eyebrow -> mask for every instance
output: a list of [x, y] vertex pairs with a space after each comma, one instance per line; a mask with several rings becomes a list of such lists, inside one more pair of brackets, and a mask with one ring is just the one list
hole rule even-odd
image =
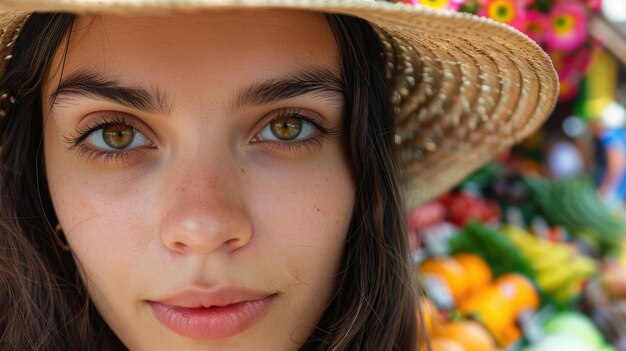
[[67, 99], [74, 97], [85, 97], [99, 99], [150, 112], [166, 114], [171, 110], [166, 98], [162, 92], [157, 88], [153, 88], [150, 90], [140, 87], [126, 86], [114, 79], [110, 79], [99, 73], [91, 71], [81, 71], [71, 74], [60, 82], [55, 92], [49, 98], [50, 108], [51, 112], [55, 106], [61, 104]]
[[[71, 74], [60, 82], [56, 90], [49, 98], [50, 112], [57, 105], [63, 104], [65, 100], [75, 97], [85, 97], [108, 101], [144, 111], [163, 114], [168, 114], [171, 110], [171, 106], [168, 102], [167, 97], [157, 88], [147, 89], [140, 87], [126, 86], [116, 80], [107, 78], [102, 74], [92, 71], [80, 71]], [[312, 68], [297, 73], [287, 78], [270, 80], [252, 85], [238, 92], [230, 103], [233, 110], [247, 106], [262, 105], [314, 92], [319, 97], [325, 98], [338, 105], [342, 105], [344, 100], [344, 85], [342, 80], [330, 70], [325, 68]]]
[[282, 100], [306, 94], [313, 93], [318, 97], [325, 98], [329, 100], [337, 105], [341, 106], [345, 100], [344, 91], [344, 84], [342, 80], [330, 70], [326, 68], [311, 68], [299, 72], [286, 78], [269, 80], [261, 83], [255, 84], [237, 93], [232, 101], [231, 106], [233, 110], [248, 106], [263, 105]]

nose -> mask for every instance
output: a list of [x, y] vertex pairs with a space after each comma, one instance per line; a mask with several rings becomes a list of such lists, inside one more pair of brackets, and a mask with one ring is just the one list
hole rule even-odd
[[185, 255], [192, 254], [208, 255], [216, 251], [232, 252], [245, 246], [252, 238], [252, 227], [248, 216], [240, 203], [238, 193], [226, 190], [236, 188], [219, 182], [214, 176], [210, 183], [205, 180], [212, 178], [205, 173], [195, 175], [205, 181], [196, 181], [187, 177], [181, 181], [177, 189], [172, 189], [174, 201], [171, 201], [170, 207], [163, 219], [161, 227], [161, 240], [164, 246], [174, 252]]

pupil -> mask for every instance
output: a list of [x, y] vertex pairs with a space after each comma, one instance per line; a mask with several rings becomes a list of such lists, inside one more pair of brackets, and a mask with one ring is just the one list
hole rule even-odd
[[302, 128], [302, 124], [300, 119], [292, 117], [286, 118], [281, 118], [274, 121], [271, 126], [272, 133], [279, 139], [284, 140], [291, 140], [297, 137], [300, 133]]
[[134, 138], [135, 134], [135, 129], [127, 125], [115, 125], [104, 128], [103, 133], [103, 138], [106, 144], [112, 148], [121, 149], [126, 147], [131, 144]]

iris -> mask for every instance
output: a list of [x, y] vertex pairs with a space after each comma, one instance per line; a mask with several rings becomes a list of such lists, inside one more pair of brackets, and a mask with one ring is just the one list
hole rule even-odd
[[135, 137], [135, 129], [128, 125], [120, 124], [112, 125], [104, 128], [102, 132], [105, 143], [109, 146], [116, 149], [123, 149], [130, 145], [133, 141]]

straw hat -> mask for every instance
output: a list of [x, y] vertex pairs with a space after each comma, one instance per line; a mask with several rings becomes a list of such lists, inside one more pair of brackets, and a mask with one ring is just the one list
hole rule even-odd
[[541, 125], [554, 107], [558, 91], [558, 80], [549, 58], [534, 42], [516, 30], [494, 21], [470, 15], [396, 3], [366, 0], [86, 0], [0, 0], [0, 58], [11, 59], [11, 48], [29, 12], [37, 11], [100, 12], [125, 14], [153, 12], [166, 12], [170, 10], [283, 8], [319, 11], [360, 17], [370, 22], [377, 30], [385, 52], [387, 76], [392, 83], [391, 101], [394, 108], [396, 131], [395, 141], [399, 146], [399, 158], [404, 170], [403, 176], [407, 206], [413, 206], [428, 200], [446, 191], [498, 153], [527, 136]]

